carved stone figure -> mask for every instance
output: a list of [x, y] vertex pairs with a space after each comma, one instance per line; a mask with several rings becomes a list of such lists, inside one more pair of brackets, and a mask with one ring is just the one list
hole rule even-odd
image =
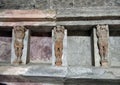
[[100, 62], [101, 66], [107, 66], [108, 62], [107, 58], [108, 56], [108, 46], [109, 32], [108, 25], [97, 25], [97, 31], [98, 43], [99, 53], [101, 58]]
[[55, 61], [56, 66], [61, 66], [62, 65], [62, 61], [63, 49], [63, 44], [64, 34], [64, 30], [65, 30], [63, 26], [58, 26], [54, 28], [54, 33], [55, 43], [54, 48], [55, 52], [56, 62]]
[[21, 57], [23, 53], [24, 43], [23, 43], [25, 35], [26, 28], [22, 26], [14, 26], [14, 36], [15, 38], [14, 43], [14, 47], [16, 58], [13, 63], [17, 64], [21, 64], [22, 62]]

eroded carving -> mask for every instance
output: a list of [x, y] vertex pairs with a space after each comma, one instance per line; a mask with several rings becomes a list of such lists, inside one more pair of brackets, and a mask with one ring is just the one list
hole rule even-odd
[[98, 42], [99, 54], [101, 58], [99, 59], [101, 59], [100, 62], [101, 66], [107, 66], [108, 64], [108, 58], [107, 60], [108, 54], [108, 44], [109, 34], [109, 30], [108, 25], [97, 25], [97, 32]]
[[63, 46], [64, 32], [65, 30], [63, 26], [58, 26], [54, 28], [54, 36], [55, 42], [54, 47], [56, 60], [55, 63], [55, 65], [60, 66], [62, 65], [62, 60], [63, 50]]
[[14, 26], [14, 39], [15, 37], [14, 43], [14, 47], [16, 58], [13, 63], [17, 64], [21, 64], [22, 62], [21, 58], [23, 53], [24, 43], [23, 43], [25, 35], [26, 28], [23, 26]]

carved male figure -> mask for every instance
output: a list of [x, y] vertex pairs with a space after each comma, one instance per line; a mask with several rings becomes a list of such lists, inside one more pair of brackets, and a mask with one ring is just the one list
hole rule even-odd
[[107, 61], [108, 63], [107, 59], [108, 55], [108, 46], [109, 32], [108, 25], [97, 25], [97, 31], [98, 43], [99, 53], [101, 58], [100, 62], [102, 67], [103, 66], [107, 66]]
[[26, 28], [22, 26], [14, 26], [14, 36], [15, 38], [14, 43], [14, 47], [16, 58], [13, 63], [17, 64], [21, 64], [22, 62], [21, 57], [23, 53], [24, 43], [23, 43], [25, 35]]
[[55, 64], [58, 66], [61, 66], [62, 65], [62, 61], [63, 49], [63, 44], [64, 34], [64, 30], [65, 30], [63, 26], [58, 26], [54, 28], [54, 33], [55, 43], [54, 47], [56, 60]]

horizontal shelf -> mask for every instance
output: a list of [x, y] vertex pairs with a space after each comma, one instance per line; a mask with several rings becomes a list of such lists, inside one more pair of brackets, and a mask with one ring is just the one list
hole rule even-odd
[[112, 7], [81, 7], [80, 9], [76, 8], [68, 9], [56, 9], [58, 10], [53, 9], [41, 10], [36, 9], [26, 10], [14, 10], [16, 9], [12, 10], [13, 9], [9, 10], [3, 9], [5, 10], [0, 10], [0, 21], [3, 22], [13, 22], [26, 21], [30, 22], [29, 21], [35, 22], [36, 21], [74, 21], [89, 20], [120, 20], [120, 7], [116, 7], [114, 6]]
[[[37, 82], [35, 81], [39, 82], [43, 77], [43, 80], [47, 80], [46, 79], [50, 80], [54, 80], [54, 79], [58, 81], [59, 81], [63, 80], [62, 81], [66, 79], [74, 79], [72, 80], [79, 79], [102, 79], [100, 80], [104, 79], [109, 80], [109, 79], [114, 80], [120, 79], [120, 68], [118, 67], [105, 68], [99, 67], [85, 67], [75, 66], [71, 67], [73, 66], [63, 67], [59, 67], [48, 65], [43, 65], [33, 64], [29, 63], [31, 64], [17, 66], [9, 65], [1, 65], [0, 68], [0, 75], [2, 75], [4, 77], [8, 77], [8, 78], [12, 76], [18, 78], [22, 78], [23, 80], [21, 81], [24, 81], [24, 79], [30, 80]], [[6, 80], [9, 81], [15, 81], [11, 79], [12, 80]], [[50, 78], [52, 79], [47, 79]], [[36, 79], [37, 77], [37, 81]]]

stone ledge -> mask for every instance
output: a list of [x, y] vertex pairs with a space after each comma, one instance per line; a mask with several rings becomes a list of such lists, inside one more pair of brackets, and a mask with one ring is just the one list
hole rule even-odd
[[7, 77], [7, 76], [9, 77], [13, 76], [14, 77], [23, 77], [23, 80], [25, 76], [25, 79], [31, 80], [32, 78], [32, 81], [37, 81], [36, 79], [37, 77], [39, 82], [39, 79], [43, 77], [44, 78], [43, 80], [47, 78], [56, 79], [58, 78], [58, 82], [60, 77], [60, 81], [62, 78], [62, 80], [67, 79], [111, 79], [113, 80], [120, 79], [120, 68], [106, 68], [90, 67], [78, 67], [80, 66], [72, 67], [55, 67], [48, 65], [28, 65], [14, 66], [10, 66], [4, 65], [6, 66], [1, 65], [3, 66], [0, 66], [0, 75]]
[[38, 10], [32, 9], [30, 10], [0, 10], [0, 21], [5, 21], [10, 22], [8, 21], [12, 22], [17, 21], [15, 22], [20, 21], [53, 21], [56, 17], [56, 11], [54, 10]]
[[40, 10], [36, 9], [26, 10], [11, 10], [13, 9], [9, 10], [0, 10], [0, 21], [3, 22], [12, 22], [16, 21], [14, 22], [25, 21], [33, 21], [31, 22], [36, 21], [74, 21], [89, 20], [120, 20], [120, 7], [81, 7], [80, 9], [76, 8], [68, 9], [58, 9], [54, 10], [56, 9]]
[[120, 16], [120, 7], [80, 7], [82, 8], [77, 9], [79, 8], [69, 9], [58, 9], [57, 12], [57, 18], [64, 17], [94, 17], [109, 16]]
[[43, 21], [45, 22], [41, 21], [43, 22], [36, 21], [38, 22], [34, 22], [30, 21], [28, 22], [22, 21], [24, 22], [0, 22], [0, 26], [9, 26], [7, 27], [11, 26], [10, 27], [17, 25], [31, 26], [56, 26], [56, 22], [54, 21]]
[[120, 24], [120, 20], [94, 20], [90, 21], [84, 20], [86, 21], [55, 21], [57, 22], [53, 21], [49, 21], [37, 22], [31, 22], [33, 21], [28, 22], [22, 21], [24, 22], [0, 22], [0, 26], [10, 26], [19, 25], [32, 26], [54, 26], [59, 25], [72, 26], [76, 26], [80, 25], [78, 26], [83, 25], [87, 25], [85, 26], [90, 25], [88, 26], [92, 25], [90, 26], [94, 25], [101, 24], [116, 25], [119, 25]]
[[59, 25], [72, 25], [70, 26], [79, 25], [91, 25], [104, 24], [117, 25], [119, 25], [120, 24], [120, 20], [99, 20], [89, 21], [85, 20], [87, 21], [63, 21], [55, 22]]
[[68, 72], [67, 77], [70, 78], [76, 78], [74, 79], [78, 78], [82, 78], [95, 79], [120, 79], [120, 68], [109, 68], [95, 67], [90, 68], [88, 67], [68, 67]]

